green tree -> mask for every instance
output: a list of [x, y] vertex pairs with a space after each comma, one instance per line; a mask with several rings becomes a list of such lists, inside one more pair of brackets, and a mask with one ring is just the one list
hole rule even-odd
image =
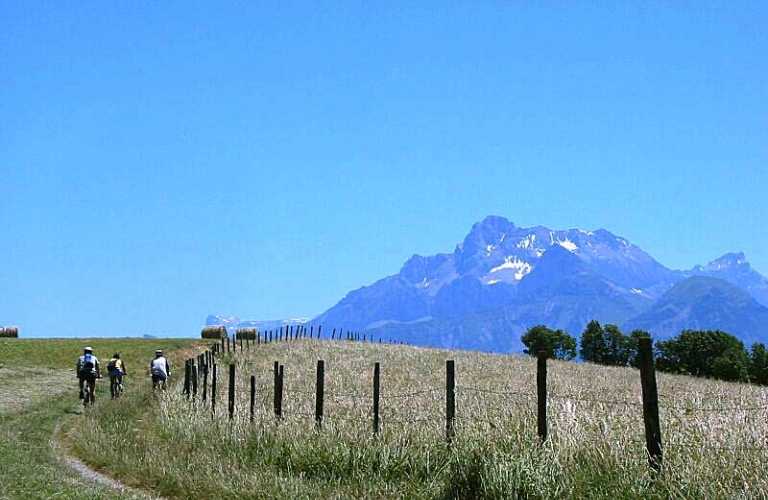
[[586, 328], [582, 333], [580, 341], [580, 355], [583, 361], [601, 364], [603, 363], [607, 347], [605, 341], [605, 332], [600, 323], [596, 320], [591, 320], [588, 324]]
[[[700, 377], [733, 376], [734, 371], [738, 372], [737, 366], [728, 366], [730, 362], [738, 365], [741, 355], [736, 351], [745, 351], [743, 343], [734, 336], [719, 330], [698, 331], [686, 330], [676, 337], [656, 344], [658, 355], [657, 364], [658, 370], [679, 373], [685, 373]], [[722, 356], [726, 357], [715, 366], [715, 360]], [[717, 365], [717, 375], [713, 371]]]
[[630, 337], [624, 335], [616, 325], [608, 324], [604, 326], [604, 334], [605, 350], [603, 364], [618, 366], [625, 366], [629, 364], [630, 356]]
[[712, 365], [712, 376], [717, 379], [738, 382], [745, 382], [749, 380], [749, 372], [750, 358], [743, 346], [740, 347], [734, 346], [729, 348], [719, 356], [714, 359]]
[[540, 351], [545, 351], [548, 358], [570, 360], [576, 356], [576, 342], [574, 338], [562, 330], [552, 330], [543, 325], [538, 325], [529, 328], [521, 338], [522, 343], [527, 347], [523, 352], [532, 356], [537, 356]]
[[765, 345], [763, 343], [757, 342], [751, 348], [749, 373], [750, 375], [750, 380], [754, 383], [762, 385], [768, 385], [768, 352]]
[[581, 357], [584, 361], [607, 365], [626, 366], [630, 360], [630, 355], [631, 339], [620, 331], [619, 326], [608, 324], [603, 327], [597, 320], [592, 320], [588, 324], [581, 337], [580, 344], [580, 353]]

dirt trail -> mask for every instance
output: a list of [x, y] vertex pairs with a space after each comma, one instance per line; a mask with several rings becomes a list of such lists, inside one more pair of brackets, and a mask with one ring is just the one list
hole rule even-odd
[[[84, 480], [105, 486], [109, 488], [131, 496], [131, 498], [142, 500], [168, 500], [163, 497], [146, 491], [136, 489], [126, 485], [117, 480], [92, 469], [82, 461], [75, 457], [69, 454], [65, 444], [61, 438], [61, 423], [59, 423], [54, 430], [51, 440], [51, 445], [53, 452], [60, 456], [61, 460], [68, 466], [78, 472]], [[79, 415], [72, 418], [83, 418]]]

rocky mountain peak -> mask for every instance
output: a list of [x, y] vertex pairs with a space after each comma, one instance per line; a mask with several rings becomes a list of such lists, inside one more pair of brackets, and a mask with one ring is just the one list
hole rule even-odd
[[735, 252], [733, 253], [728, 253], [704, 266], [697, 266], [703, 271], [721, 271], [732, 270], [738, 268], [749, 269], [750, 265], [746, 260], [744, 252]]

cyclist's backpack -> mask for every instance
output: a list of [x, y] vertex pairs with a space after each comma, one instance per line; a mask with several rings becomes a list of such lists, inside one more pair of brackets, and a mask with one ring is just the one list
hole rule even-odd
[[107, 368], [108, 372], [112, 372], [116, 371], [117, 367], [116, 366], [116, 359], [111, 359], [107, 366]]
[[88, 354], [86, 355], [85, 355], [83, 360], [83, 364], [81, 368], [81, 372], [89, 372], [93, 371], [94, 367], [93, 356], [89, 354]]

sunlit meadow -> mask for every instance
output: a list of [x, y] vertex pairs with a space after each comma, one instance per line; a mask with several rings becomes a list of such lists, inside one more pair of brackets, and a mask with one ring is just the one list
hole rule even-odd
[[[632, 369], [550, 361], [548, 379], [548, 440], [541, 444], [536, 433], [536, 361], [530, 358], [342, 341], [304, 340], [260, 345], [218, 358], [217, 404], [212, 409], [209, 379], [204, 402], [201, 377], [196, 399], [182, 394], [181, 374], [167, 392], [155, 396], [137, 391], [117, 403], [97, 405], [83, 429], [97, 446], [72, 444], [95, 466], [169, 497], [188, 498], [669, 498], [768, 498], [768, 389], [657, 373], [664, 456], [662, 475], [651, 475], [645, 451], [639, 371]], [[456, 360], [456, 424], [454, 441], [448, 446], [445, 437], [445, 360]], [[325, 360], [325, 397], [323, 425], [318, 429], [314, 420], [316, 363]], [[273, 410], [273, 362], [285, 365], [283, 419], [276, 420]], [[374, 437], [372, 409], [373, 363], [381, 363], [380, 432]], [[231, 421], [227, 409], [228, 363], [236, 366], [236, 410]], [[256, 379], [256, 402], [251, 422], [249, 385], [252, 374]]]

